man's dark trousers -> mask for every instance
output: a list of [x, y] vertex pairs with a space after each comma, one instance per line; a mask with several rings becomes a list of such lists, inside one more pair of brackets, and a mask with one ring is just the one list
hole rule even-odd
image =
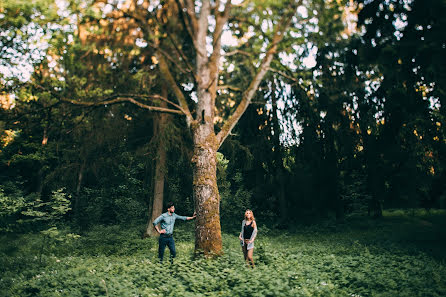
[[173, 262], [173, 258], [175, 258], [176, 254], [174, 239], [173, 239], [172, 235], [169, 235], [161, 234], [159, 238], [159, 251], [158, 251], [160, 262], [162, 262], [166, 245], [167, 245], [170, 251], [170, 258], [171, 262]]

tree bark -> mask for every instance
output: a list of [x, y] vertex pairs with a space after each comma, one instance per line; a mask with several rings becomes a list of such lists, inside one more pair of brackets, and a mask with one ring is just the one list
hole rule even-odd
[[162, 211], [164, 196], [164, 187], [166, 168], [166, 153], [165, 146], [160, 144], [157, 151], [157, 156], [155, 168], [154, 186], [153, 199], [151, 210], [151, 214], [148, 221], [146, 230], [145, 237], [150, 236], [157, 236], [158, 234], [154, 227], [152, 223], [157, 217], [161, 215]]
[[[193, 174], [193, 192], [197, 216], [195, 238], [195, 254], [214, 255], [218, 255], [222, 253], [222, 245], [220, 219], [220, 198], [217, 185], [216, 166], [216, 153], [219, 146], [216, 137], [214, 129], [214, 115], [216, 82], [218, 74], [218, 67], [216, 62], [210, 62], [205, 51], [197, 54], [196, 64], [198, 81], [197, 89], [198, 103], [197, 101], [196, 119], [191, 128], [193, 133], [194, 149], [192, 160]], [[199, 20], [198, 19], [197, 37], [195, 42], [200, 50], [206, 49], [206, 39], [208, 24], [208, 17], [210, 10], [210, 3], [204, 0]]]
[[194, 130], [194, 151], [192, 160], [193, 168], [193, 188], [195, 207], [197, 214], [195, 237], [195, 254], [213, 255], [220, 255], [222, 252], [222, 245], [220, 221], [220, 198], [217, 185], [216, 164], [216, 140], [214, 132], [206, 133], [206, 129], [205, 125], [202, 125]]

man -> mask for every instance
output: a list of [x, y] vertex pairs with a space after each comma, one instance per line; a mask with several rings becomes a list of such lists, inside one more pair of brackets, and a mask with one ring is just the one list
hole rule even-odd
[[[170, 258], [171, 264], [176, 255], [175, 244], [173, 238], [173, 230], [176, 218], [184, 221], [187, 220], [191, 220], [196, 218], [195, 212], [192, 217], [180, 216], [174, 213], [175, 211], [175, 205], [170, 201], [167, 205], [167, 212], [162, 214], [157, 218], [153, 222], [154, 227], [160, 235], [159, 240], [159, 246], [158, 255], [161, 263], [163, 261], [163, 257], [166, 245], [167, 245], [170, 251]], [[161, 226], [161, 231], [158, 226], [159, 222]]]

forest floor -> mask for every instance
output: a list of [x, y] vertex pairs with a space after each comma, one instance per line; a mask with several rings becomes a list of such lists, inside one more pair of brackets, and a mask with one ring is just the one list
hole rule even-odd
[[309, 226], [300, 226], [291, 231], [273, 230], [259, 222], [259, 232], [254, 253], [255, 269], [248, 268], [243, 262], [237, 231], [223, 233], [224, 255], [216, 259], [193, 259], [193, 224], [178, 222], [175, 232], [177, 256], [173, 265], [166, 261], [163, 265], [157, 262], [157, 239], [140, 239], [141, 227], [98, 226], [72, 241], [60, 241], [45, 239], [39, 234], [0, 236], [0, 296], [245, 296], [446, 296], [446, 212], [442, 211], [406, 213], [402, 211], [386, 211], [383, 218], [376, 220], [362, 217], [348, 218], [341, 224], [321, 224]]

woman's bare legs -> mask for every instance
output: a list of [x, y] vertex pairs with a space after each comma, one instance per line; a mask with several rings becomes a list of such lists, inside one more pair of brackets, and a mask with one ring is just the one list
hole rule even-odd
[[247, 256], [248, 252], [247, 250], [247, 246], [246, 244], [242, 246], [243, 256], [244, 254], [244, 260], [247, 261]]
[[250, 263], [251, 267], [254, 268], [255, 266], [253, 259], [253, 252], [254, 248], [253, 248], [249, 250], [247, 250], [247, 251], [245, 259], [246, 260]]

